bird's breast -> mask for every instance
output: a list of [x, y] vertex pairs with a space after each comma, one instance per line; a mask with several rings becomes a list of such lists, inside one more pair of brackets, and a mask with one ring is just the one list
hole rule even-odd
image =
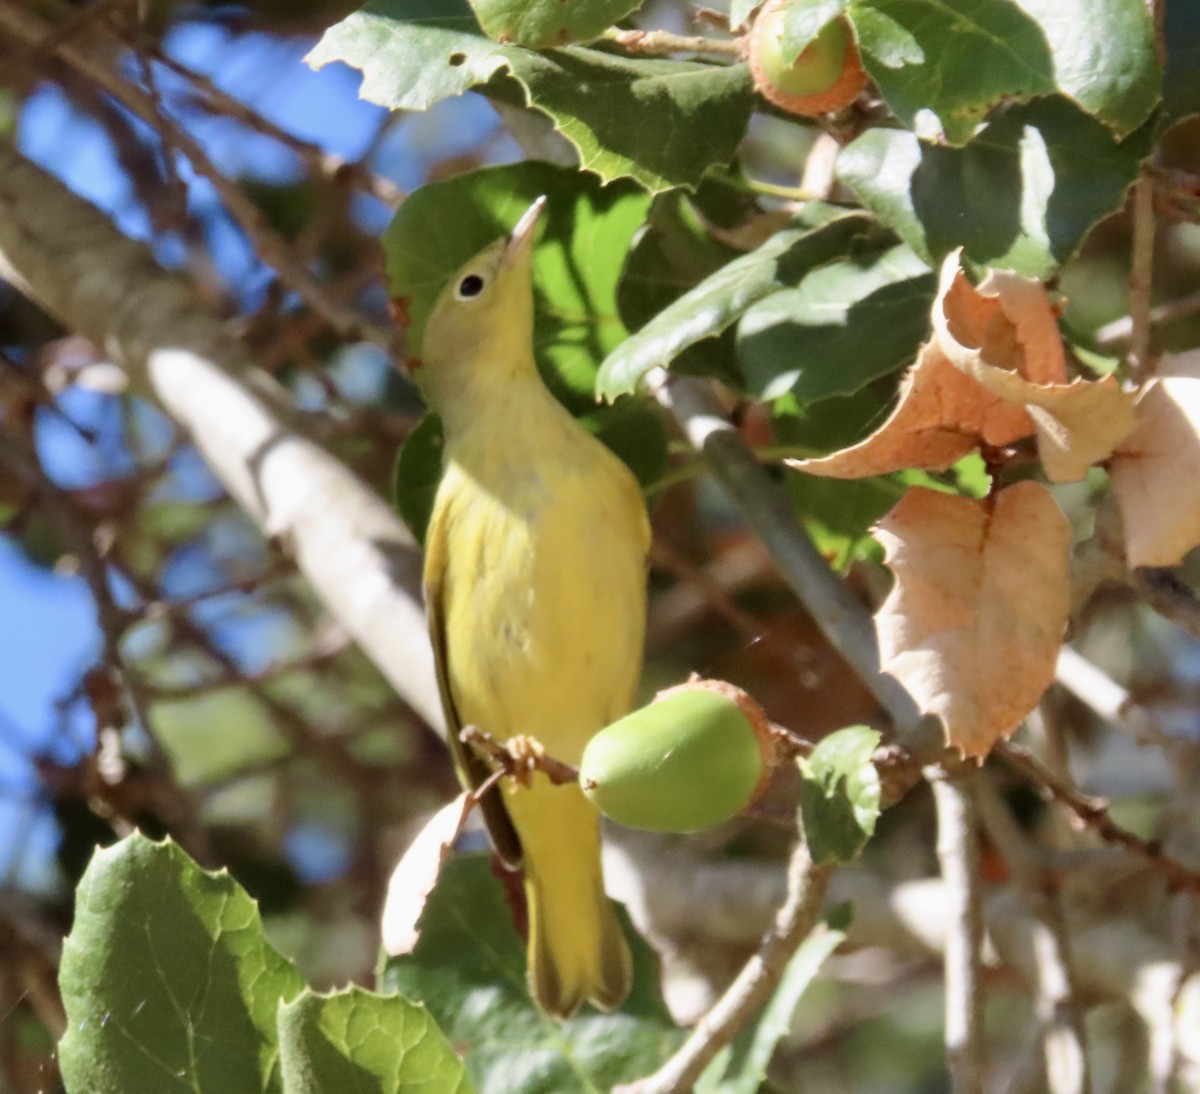
[[438, 497], [450, 540], [443, 588], [449, 684], [461, 719], [503, 739], [520, 732], [540, 738], [558, 758], [575, 763], [590, 734], [628, 709], [640, 668], [645, 613], [644, 510], [627, 472], [604, 451], [599, 459], [586, 447], [582, 454], [483, 478], [452, 467]]

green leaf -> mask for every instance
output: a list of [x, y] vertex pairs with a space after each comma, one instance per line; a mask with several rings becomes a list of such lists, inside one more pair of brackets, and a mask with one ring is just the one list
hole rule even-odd
[[390, 295], [407, 299], [410, 343], [420, 349], [425, 323], [441, 288], [460, 266], [489, 243], [507, 233], [534, 199], [544, 194], [548, 198], [534, 255], [535, 322], [534, 353], [543, 376], [556, 395], [576, 413], [594, 407], [594, 378], [601, 360], [628, 335], [617, 309], [617, 283], [634, 235], [645, 221], [651, 198], [629, 183], [602, 186], [594, 177], [543, 162], [531, 161], [481, 169], [422, 187], [403, 203], [383, 237]]
[[1200, 4], [1176, 1], [1165, 5], [1162, 36], [1167, 58], [1164, 79], [1164, 110], [1168, 124], [1200, 112]]
[[871, 527], [900, 501], [906, 490], [900, 475], [841, 481], [814, 476], [789, 474], [784, 481], [795, 508], [818, 549], [829, 558], [834, 569], [844, 571], [855, 561], [867, 558], [882, 558], [877, 543], [870, 534]]
[[1149, 124], [1119, 144], [1104, 127], [1065, 99], [1054, 97], [1008, 110], [987, 125], [965, 148], [955, 149], [928, 144], [901, 130], [872, 129], [843, 149], [838, 158], [838, 175], [882, 222], [893, 229], [924, 259], [936, 267], [947, 253], [961, 245], [975, 263], [1012, 269], [1031, 277], [1048, 278], [1075, 252], [1094, 223], [1120, 207], [1151, 144], [1152, 128]]
[[587, 41], [600, 35], [608, 26], [639, 8], [643, 0], [570, 0], [569, 4], [561, 0], [470, 0], [484, 33], [495, 40], [535, 49], [564, 45], [576, 41]]
[[737, 353], [748, 390], [760, 398], [773, 399], [789, 391], [802, 401], [849, 393], [911, 361], [930, 330], [929, 310], [936, 292], [936, 280], [925, 262], [902, 243], [885, 250], [835, 260], [808, 273], [795, 289], [777, 292], [747, 310], [738, 327]]
[[626, 923], [626, 931], [634, 956], [635, 977], [632, 994], [620, 1010], [608, 1015], [587, 1009], [563, 1024], [547, 1018], [534, 1009], [526, 987], [524, 946], [513, 927], [503, 889], [492, 872], [489, 855], [463, 855], [449, 860], [421, 918], [420, 940], [413, 954], [388, 960], [381, 976], [382, 986], [423, 1002], [452, 1043], [463, 1053], [476, 1088], [491, 1094], [557, 1094], [564, 1091], [599, 1092], [654, 1071], [682, 1040], [659, 997], [656, 958]]
[[759, 248], [723, 266], [690, 291], [681, 296], [617, 348], [604, 362], [596, 381], [597, 394], [609, 400], [633, 389], [651, 368], [668, 366], [684, 349], [719, 334], [762, 298], [796, 284], [810, 270], [845, 253], [854, 237], [870, 228], [870, 220], [861, 215], [811, 202], [799, 220], [799, 226], [778, 232]]
[[1058, 90], [1107, 126], [1117, 138], [1124, 138], [1140, 126], [1159, 103], [1164, 82], [1156, 47], [1150, 6], [1143, 0], [1014, 0], [1042, 28], [1053, 58], [1054, 80]]
[[277, 1013], [283, 1082], [287, 1094], [327, 1094], [356, 1091], [378, 1094], [404, 1094], [423, 1090], [435, 1094], [473, 1094], [464, 1064], [424, 1007], [396, 995], [381, 996], [355, 986], [330, 995], [319, 995], [307, 990], [291, 1002], [281, 1002]]
[[853, 726], [839, 730], [823, 739], [807, 758], [798, 760], [802, 775], [800, 807], [805, 833], [814, 863], [851, 862], [857, 857], [874, 831], [880, 808], [880, 781], [871, 757], [880, 740], [879, 732], [864, 726]]
[[418, 542], [423, 545], [442, 473], [442, 455], [444, 444], [444, 435], [440, 417], [433, 413], [427, 413], [406, 439], [398, 453], [393, 474], [393, 503]]
[[[656, 198], [649, 221], [629, 254], [618, 290], [618, 303], [621, 315], [630, 330], [638, 330], [681, 296], [741, 253], [713, 238], [693, 201], [679, 190]], [[716, 375], [734, 383], [732, 335], [726, 338], [705, 339], [683, 351], [672, 365], [674, 369], [692, 374]]]
[[618, 290], [618, 302], [621, 314], [630, 330], [636, 330], [705, 278], [739, 256], [740, 252], [713, 238], [692, 201], [680, 191], [662, 195], [654, 202], [645, 229], [639, 236], [628, 256]]
[[228, 874], [203, 871], [173, 842], [154, 843], [137, 834], [96, 852], [77, 889], [74, 926], [64, 945], [59, 981], [67, 1014], [67, 1031], [58, 1048], [66, 1088], [89, 1094], [128, 1094], [133, 1091], [251, 1094], [281, 1090], [275, 1011], [280, 1001], [294, 998], [305, 986], [296, 968], [266, 943], [256, 905]]
[[993, 107], [1005, 102], [1021, 102], [1057, 92], [1068, 97], [1122, 138], [1142, 124], [1159, 101], [1161, 82], [1150, 15], [1142, 0], [978, 0], [969, 5], [948, 5], [939, 0], [855, 0], [849, 10], [857, 32], [864, 64], [898, 119], [920, 136], [959, 145], [968, 141]]
[[1020, 99], [1054, 93], [1053, 60], [1039, 25], [1009, 0], [977, 0], [968, 5], [949, 5], [937, 0], [858, 0], [850, 9], [864, 65], [890, 107], [904, 125], [925, 137], [960, 144], [968, 140], [993, 106], [1006, 99]]
[[578, 150], [582, 168], [608, 182], [627, 176], [653, 192], [697, 184], [708, 167], [730, 162], [744, 133], [754, 101], [748, 67], [665, 60], [631, 59], [581, 46], [538, 52], [493, 42], [481, 34], [466, 0], [374, 0], [327, 31], [307, 59], [314, 68], [338, 59], [363, 71], [362, 97], [391, 109], [422, 110], [441, 100], [487, 84], [485, 93], [506, 102], [543, 111]]
[[784, 63], [790, 65], [816, 37], [818, 33], [828, 22], [842, 14], [849, 5], [850, 0], [806, 0], [789, 6], [784, 19], [781, 52]]
[[790, 960], [772, 997], [755, 1019], [743, 1028], [732, 1043], [720, 1051], [696, 1083], [696, 1094], [757, 1094], [766, 1078], [767, 1068], [776, 1047], [791, 1031], [792, 1020], [800, 1000], [823, 964], [844, 941], [850, 918], [848, 906], [841, 905], [831, 911], [825, 921], [818, 922]]

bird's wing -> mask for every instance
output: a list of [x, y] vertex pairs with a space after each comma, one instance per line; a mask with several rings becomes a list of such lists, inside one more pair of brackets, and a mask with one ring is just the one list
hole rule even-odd
[[[447, 736], [455, 766], [466, 785], [473, 788], [480, 786], [493, 772], [486, 762], [459, 738], [462, 722], [455, 705], [449, 679], [449, 654], [445, 632], [446, 606], [444, 602], [445, 579], [449, 560], [445, 521], [432, 520], [429, 525], [424, 576], [424, 592], [438, 685], [447, 727]], [[522, 852], [520, 841], [504, 804], [499, 786], [493, 786], [482, 798], [480, 805], [487, 828], [497, 851], [508, 865], [515, 867], [521, 864]]]

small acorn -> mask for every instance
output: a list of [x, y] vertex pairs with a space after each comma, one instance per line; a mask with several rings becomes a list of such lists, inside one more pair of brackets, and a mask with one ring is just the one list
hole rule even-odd
[[767, 719], [760, 707], [742, 690], [722, 681], [695, 680], [660, 693], [655, 701], [598, 732], [587, 745], [580, 764], [579, 781], [585, 794], [604, 815], [626, 827], [681, 833], [709, 828], [724, 822], [753, 802], [762, 792], [777, 761], [777, 747]]
[[788, 112], [804, 116], [814, 116], [839, 110], [853, 102], [865, 87], [867, 78], [862, 66], [853, 30], [844, 15], [830, 20], [790, 66], [783, 58], [782, 40], [787, 13], [797, 0], [769, 0], [761, 9], [749, 32], [749, 60], [756, 90], [771, 102]]

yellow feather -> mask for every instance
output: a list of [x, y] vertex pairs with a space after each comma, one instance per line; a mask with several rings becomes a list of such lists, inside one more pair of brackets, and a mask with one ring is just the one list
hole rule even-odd
[[[428, 322], [418, 380], [443, 420], [446, 429], [445, 468], [427, 535], [426, 595], [444, 705], [452, 732], [471, 723], [502, 741], [519, 734], [535, 737], [554, 758], [577, 764], [589, 738], [629, 709], [641, 662], [645, 608], [645, 560], [650, 531], [640, 492], [628, 468], [573, 420], [543, 385], [532, 359], [531, 254], [536, 204], [509, 239], [497, 241], [460, 270], [439, 297]], [[529, 978], [533, 997], [546, 1013], [566, 1017], [585, 999], [607, 1009], [620, 1005], [630, 988], [630, 956], [602, 884], [598, 815], [576, 786], [556, 787], [539, 774], [531, 787], [509, 786], [485, 804], [485, 816], [502, 856], [523, 865], [529, 908]], [[475, 786], [487, 770], [459, 747], [456, 754], [464, 781]]]

